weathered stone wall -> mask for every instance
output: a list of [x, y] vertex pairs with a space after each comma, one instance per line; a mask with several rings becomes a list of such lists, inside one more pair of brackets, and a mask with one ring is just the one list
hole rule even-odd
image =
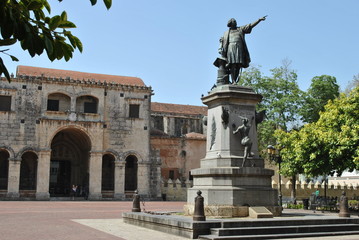
[[[60, 128], [71, 124], [75, 124], [84, 129], [92, 138], [93, 142], [93, 150], [112, 149], [118, 151], [124, 152], [136, 149], [143, 160], [148, 161], [149, 151], [149, 111], [150, 93], [147, 88], [139, 89], [132, 87], [132, 89], [120, 89], [116, 88], [108, 90], [102, 86], [87, 84], [70, 83], [70, 82], [38, 80], [27, 81], [24, 79], [14, 79], [10, 84], [6, 81], [1, 81], [1, 90], [0, 95], [11, 95], [13, 104], [11, 112], [0, 112], [2, 124], [0, 128], [3, 135], [15, 136], [20, 135], [21, 137], [14, 139], [7, 139], [9, 143], [16, 148], [15, 151], [25, 147], [35, 145], [41, 148], [48, 147], [54, 134]], [[48, 95], [61, 92], [62, 96], [69, 96], [73, 105], [69, 111], [60, 111], [51, 111], [46, 111]], [[75, 100], [83, 96], [92, 96], [98, 99], [98, 113], [84, 113], [82, 108], [78, 107], [79, 103]], [[135, 119], [128, 118], [128, 108], [129, 104], [136, 104], [140, 105], [140, 117]], [[36, 124], [41, 124], [38, 130]], [[46, 133], [40, 129], [47, 129]], [[81, 98], [80, 105], [84, 102]], [[42, 134], [37, 134], [39, 130]]]
[[186, 134], [193, 132], [202, 134], [206, 135], [207, 128], [203, 123], [203, 117], [207, 115], [207, 107], [202, 106], [184, 105], [177, 104], [159, 103], [153, 102], [151, 108], [151, 128], [158, 130], [162, 132], [168, 136], [175, 137], [180, 137]]
[[[10, 82], [2, 78], [0, 82], [0, 96], [11, 96], [11, 111], [0, 111], [0, 148], [9, 153], [9, 167], [10, 171], [19, 171], [19, 167], [14, 167], [13, 160], [20, 161], [23, 153], [27, 151], [31, 151], [38, 155], [40, 165], [42, 161], [40, 152], [47, 151], [51, 152], [51, 143], [56, 134], [65, 129], [73, 129], [77, 130], [89, 138], [92, 158], [101, 160], [93, 160], [96, 165], [90, 166], [97, 181], [101, 178], [101, 162], [102, 155], [108, 153], [114, 156], [116, 162], [123, 162], [117, 166], [122, 169], [127, 156], [132, 155], [138, 159], [138, 186], [141, 190], [141, 194], [149, 196], [160, 195], [150, 189], [159, 189], [158, 170], [158, 162], [152, 164], [150, 154], [150, 105], [152, 91], [150, 87], [125, 85], [89, 80], [77, 80], [71, 79], [19, 76]], [[95, 113], [84, 113], [84, 102], [97, 102], [97, 108]], [[19, 173], [10, 172], [9, 177], [9, 186], [16, 189], [19, 179]], [[139, 105], [139, 117], [129, 117], [129, 108], [130, 104]], [[58, 111], [48, 111], [48, 99], [59, 100]], [[38, 174], [49, 170], [39, 168]], [[123, 171], [119, 169], [117, 175], [122, 177]], [[101, 182], [96, 185], [97, 192], [101, 187]], [[46, 191], [45, 183], [41, 183]], [[122, 180], [117, 184], [123, 184]]]
[[184, 181], [190, 178], [189, 173], [192, 169], [199, 168], [200, 166], [200, 161], [205, 155], [206, 141], [204, 137], [200, 134], [192, 134], [198, 137], [191, 137], [192, 135], [191, 133], [180, 138], [179, 137], [157, 136], [151, 136], [151, 147], [159, 152], [159, 157], [161, 158], [162, 162], [161, 166], [162, 174], [161, 174], [164, 179], [169, 179], [169, 171], [171, 170], [175, 172], [174, 178], [177, 179], [178, 178]]
[[187, 199], [187, 188], [193, 187], [192, 186], [192, 181], [186, 180], [188, 181], [182, 182], [178, 179], [174, 181], [170, 179], [166, 180], [162, 179], [161, 185], [161, 189], [163, 200], [170, 201], [186, 201]]

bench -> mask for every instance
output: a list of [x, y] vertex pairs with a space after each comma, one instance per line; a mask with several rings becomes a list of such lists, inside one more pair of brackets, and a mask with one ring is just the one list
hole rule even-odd
[[323, 213], [325, 210], [334, 211], [338, 211], [338, 204], [337, 197], [330, 197], [317, 196], [314, 194], [312, 194], [309, 199], [309, 209], [314, 211], [315, 212], [317, 210], [321, 210]]

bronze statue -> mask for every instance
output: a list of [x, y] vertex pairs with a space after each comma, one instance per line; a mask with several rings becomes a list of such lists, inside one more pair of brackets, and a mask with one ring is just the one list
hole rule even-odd
[[221, 56], [221, 59], [225, 59], [226, 63], [226, 69], [230, 71], [231, 76], [232, 84], [238, 83], [242, 69], [248, 67], [250, 62], [250, 57], [245, 40], [245, 34], [249, 34], [256, 25], [260, 22], [265, 20], [267, 16], [265, 16], [252, 23], [243, 26], [237, 27], [237, 21], [233, 18], [229, 19], [227, 26], [230, 28], [224, 34], [224, 35], [220, 40], [220, 45], [219, 52]]
[[[243, 119], [243, 124], [240, 126], [234, 131], [233, 130], [233, 134], [238, 134], [236, 133], [240, 132], [241, 138], [241, 145], [245, 146], [244, 147], [244, 153], [242, 167], [243, 167], [248, 157], [252, 157], [254, 155], [251, 151], [252, 146], [252, 142], [250, 138], [249, 139], [249, 134], [251, 126], [249, 123], [249, 122], [248, 118], [239, 116]], [[253, 120], [254, 116], [252, 119]]]

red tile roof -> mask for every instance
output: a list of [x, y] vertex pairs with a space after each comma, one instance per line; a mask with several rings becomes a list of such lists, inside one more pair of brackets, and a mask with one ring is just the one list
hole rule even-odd
[[182, 105], [178, 104], [172, 104], [164, 103], [152, 102], [151, 105], [151, 111], [154, 112], [160, 112], [178, 114], [198, 115], [207, 115], [207, 107], [205, 106]]
[[89, 73], [74, 71], [64, 70], [45, 68], [26, 66], [18, 66], [16, 74], [18, 78], [20, 75], [38, 77], [42, 77], [40, 76], [47, 77], [60, 78], [65, 78], [69, 77], [76, 80], [89, 80], [87, 79], [94, 80], [103, 82], [105, 81], [108, 83], [112, 83], [112, 82], [124, 85], [130, 85], [145, 86], [145, 85], [141, 78], [124, 76], [109, 75], [103, 74]]

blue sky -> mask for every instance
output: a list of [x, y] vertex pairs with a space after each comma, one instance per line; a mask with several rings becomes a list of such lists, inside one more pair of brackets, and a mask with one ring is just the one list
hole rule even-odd
[[246, 39], [253, 65], [259, 66], [264, 75], [270, 76], [269, 69], [281, 66], [282, 60], [286, 58], [292, 61], [291, 68], [297, 71], [299, 87], [303, 90], [307, 90], [313, 77], [324, 74], [336, 77], [342, 90], [359, 72], [359, 1], [355, 0], [338, 1], [334, 0], [253, 0], [249, 1], [235, 0], [137, 0], [131, 1], [113, 0], [113, 7], [108, 12], [101, 0], [92, 8], [88, 0], [77, 1], [65, 0], [61, 3], [54, 0], [48, 0], [52, 5], [52, 14], [59, 14], [65, 9], [69, 19], [78, 26], [71, 32], [80, 38], [84, 46], [82, 55], [77, 51], [69, 62], [48, 60], [46, 54], [32, 58], [18, 46], [12, 47], [10, 53], [18, 57], [21, 62], [12, 62], [4, 56], [9, 72], [16, 73], [16, 65], [23, 65], [97, 73], [139, 77], [155, 91], [151, 101], [181, 104], [202, 105], [200, 98], [202, 94], [206, 94], [216, 81], [217, 68], [212, 65], [218, 54], [219, 39], [227, 28], [227, 21], [233, 16], [240, 26], [254, 21], [267, 14], [267, 20], [259, 24]]

